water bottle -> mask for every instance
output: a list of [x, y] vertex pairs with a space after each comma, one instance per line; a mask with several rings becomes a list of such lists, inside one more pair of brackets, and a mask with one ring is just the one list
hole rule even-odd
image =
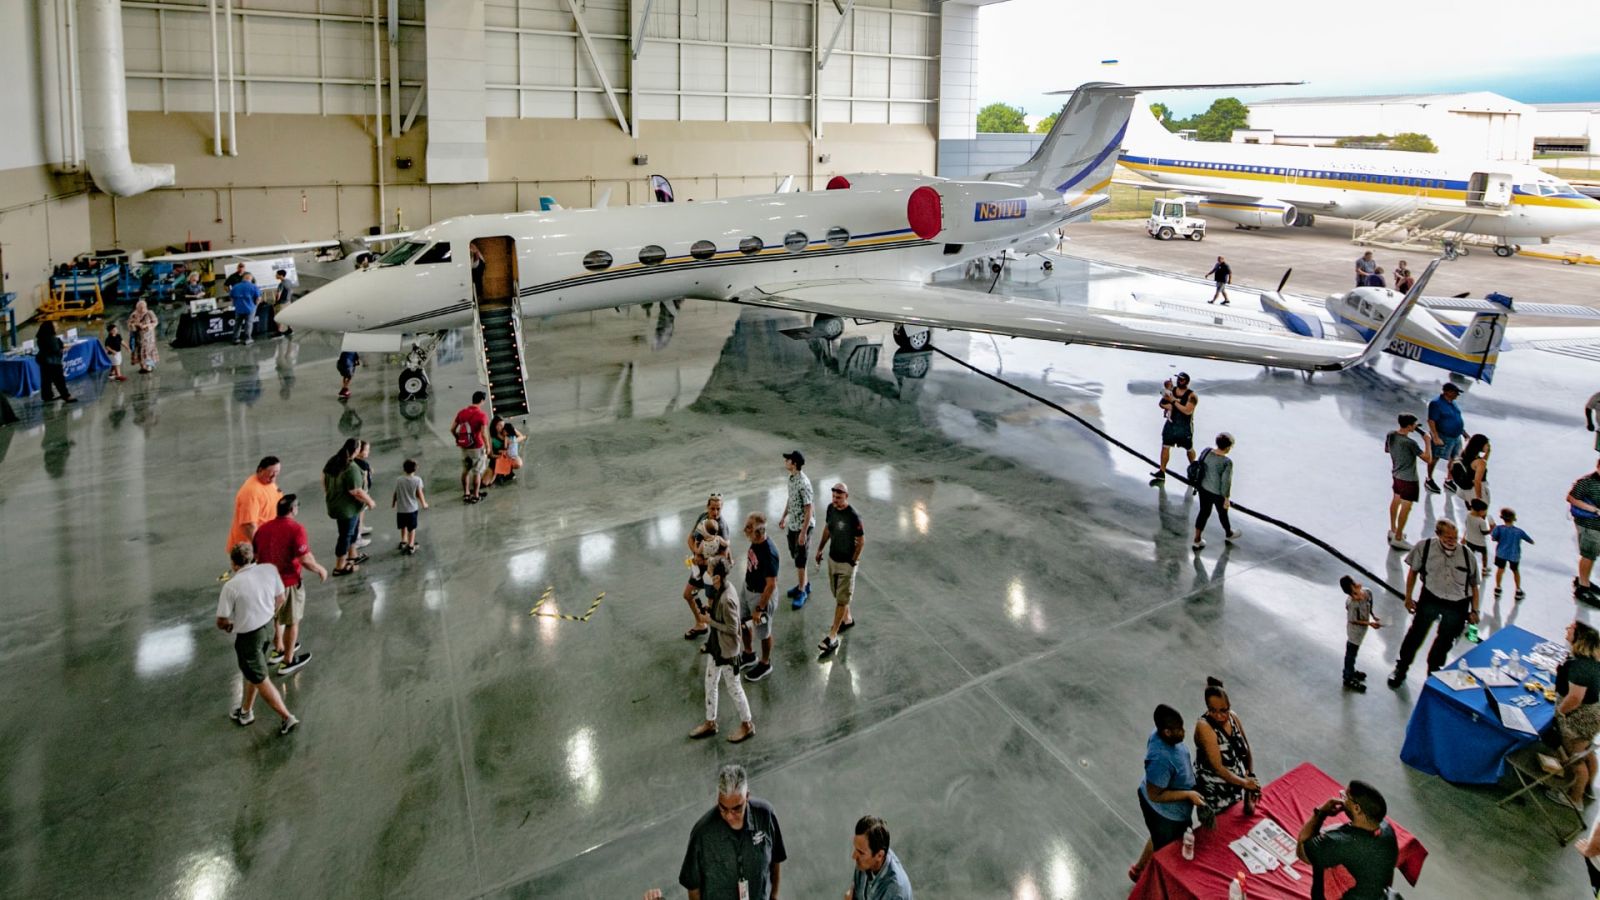
[[1521, 663], [1520, 651], [1517, 649], [1513, 649], [1510, 654], [1510, 673], [1513, 678], [1520, 679], [1524, 677], [1526, 673]]
[[1195, 847], [1195, 840], [1194, 829], [1191, 827], [1185, 831], [1182, 841], [1182, 856], [1184, 860], [1191, 861], [1194, 859]]
[[1469, 669], [1468, 663], [1464, 656], [1459, 658], [1456, 667], [1459, 672], [1466, 673]]
[[1466, 640], [1472, 643], [1481, 643], [1482, 639], [1479, 633], [1476, 623], [1469, 623], [1466, 629]]
[[1246, 900], [1245, 885], [1245, 874], [1241, 872], [1236, 874], [1235, 878], [1230, 884], [1228, 896], [1228, 900]]

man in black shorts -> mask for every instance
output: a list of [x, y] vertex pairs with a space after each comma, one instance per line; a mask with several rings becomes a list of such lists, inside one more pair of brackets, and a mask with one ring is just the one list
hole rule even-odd
[[1208, 304], [1215, 303], [1219, 296], [1223, 305], [1229, 305], [1229, 298], [1226, 292], [1226, 286], [1231, 283], [1231, 268], [1226, 262], [1224, 256], [1217, 256], [1215, 264], [1207, 274], [1214, 279], [1215, 289], [1213, 297], [1208, 300]]
[[1194, 462], [1196, 456], [1193, 446], [1193, 417], [1199, 397], [1190, 387], [1190, 378], [1187, 373], [1179, 372], [1175, 381], [1169, 379], [1163, 383], [1163, 392], [1159, 404], [1166, 419], [1162, 431], [1162, 445], [1160, 453], [1160, 467], [1152, 473], [1153, 484], [1159, 484], [1165, 481], [1171, 450], [1174, 446], [1186, 450], [1188, 462]]

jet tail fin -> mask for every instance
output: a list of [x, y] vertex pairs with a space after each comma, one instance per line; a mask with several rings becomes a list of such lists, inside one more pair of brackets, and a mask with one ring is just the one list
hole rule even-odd
[[1092, 82], [1080, 86], [1067, 101], [1046, 138], [1032, 158], [1018, 168], [990, 173], [984, 180], [1020, 183], [1029, 187], [1061, 193], [1093, 193], [1104, 189], [1114, 167], [1138, 89], [1120, 85]]

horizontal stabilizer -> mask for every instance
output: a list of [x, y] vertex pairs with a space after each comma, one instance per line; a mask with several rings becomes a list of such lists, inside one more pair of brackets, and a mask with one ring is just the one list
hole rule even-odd
[[1509, 307], [1483, 299], [1432, 297], [1421, 300], [1421, 305], [1430, 310], [1501, 314], [1509, 313], [1514, 314], [1552, 317], [1600, 319], [1600, 309], [1580, 305], [1541, 303], [1516, 303]]

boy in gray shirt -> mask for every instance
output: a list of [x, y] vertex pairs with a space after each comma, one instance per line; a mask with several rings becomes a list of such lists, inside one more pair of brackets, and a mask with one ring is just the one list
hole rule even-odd
[[1356, 670], [1355, 663], [1359, 648], [1368, 630], [1381, 627], [1381, 623], [1372, 610], [1373, 594], [1349, 575], [1341, 576], [1339, 584], [1345, 595], [1345, 603], [1347, 614], [1347, 639], [1343, 670], [1343, 685], [1348, 690], [1360, 693], [1366, 692], [1366, 673]]
[[422, 480], [416, 473], [418, 467], [415, 460], [407, 459], [403, 464], [403, 474], [397, 478], [391, 505], [396, 511], [396, 523], [400, 533], [399, 550], [405, 554], [414, 554], [417, 548], [416, 535], [420, 509], [428, 508]]

